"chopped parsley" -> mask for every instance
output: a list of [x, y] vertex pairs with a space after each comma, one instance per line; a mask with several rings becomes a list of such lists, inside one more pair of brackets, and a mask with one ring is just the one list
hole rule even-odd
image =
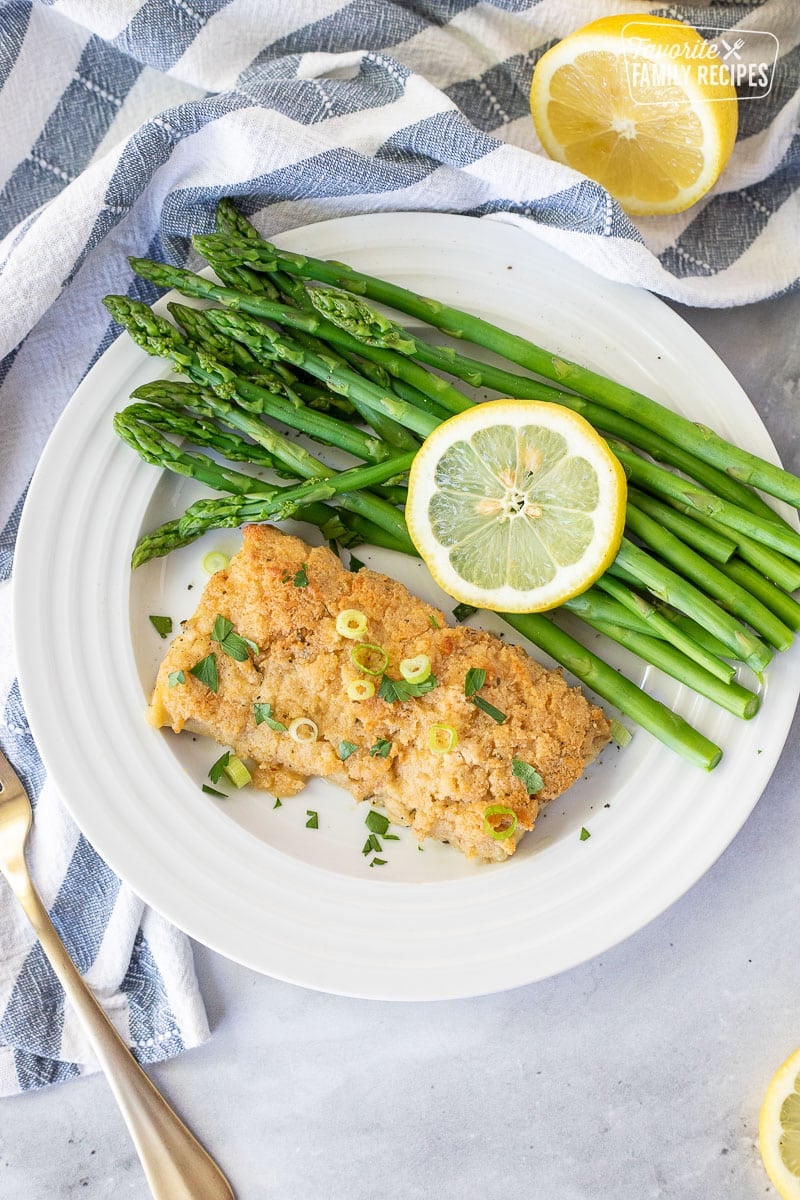
[[468, 669], [465, 679], [464, 693], [467, 698], [471, 697], [482, 688], [485, 682], [486, 672], [485, 668], [476, 668], [472, 667]]
[[166, 638], [172, 631], [173, 625], [172, 618], [168, 616], [150, 615], [149, 619], [152, 624], [162, 639]]
[[365, 823], [370, 832], [382, 836], [386, 834], [390, 826], [389, 819], [383, 814], [371, 808], [365, 819]]
[[206, 793], [218, 798], [228, 798], [227, 794], [220, 791], [204, 783], [201, 790]]
[[227, 766], [230, 760], [230, 751], [226, 751], [214, 762], [208, 772], [208, 777], [212, 783], [218, 783], [226, 766]]
[[587, 840], [592, 836], [589, 830], [582, 826], [580, 833], [580, 840], [583, 841]]
[[438, 630], [440, 627], [436, 617], [433, 613], [428, 613], [428, 619], [430, 624], [433, 629]]
[[257, 726], [263, 723], [267, 724], [269, 728], [277, 732], [284, 732], [288, 728], [285, 724], [273, 718], [272, 713], [272, 706], [270, 703], [260, 702], [254, 704], [254, 708], [255, 722]]
[[507, 715], [477, 694], [484, 685], [487, 671], [483, 668], [469, 668], [465, 677], [464, 694], [474, 705], [493, 719], [496, 723], [501, 724], [507, 719]]
[[369, 866], [372, 867], [386, 865], [387, 860], [380, 858], [376, 856], [370, 861]]
[[348, 569], [352, 572], [356, 573], [365, 567], [364, 563], [351, 553], [349, 559]]
[[281, 581], [286, 583], [291, 581], [295, 587], [301, 588], [308, 587], [307, 564], [303, 563], [299, 569], [293, 574], [287, 570], [282, 576]]
[[373, 852], [379, 852], [383, 849], [377, 835], [371, 832], [362, 849], [362, 854], [365, 856]]
[[211, 653], [190, 668], [190, 673], [197, 678], [214, 693], [217, 693], [219, 684], [217, 666], [215, 654]]
[[358, 745], [343, 739], [339, 744], [338, 749], [338, 756], [340, 760], [344, 762], [348, 758], [358, 749]]
[[388, 757], [392, 747], [392, 742], [383, 738], [379, 738], [369, 750], [369, 754], [374, 757]]
[[175, 687], [176, 685], [185, 684], [185, 675], [183, 670], [172, 671], [168, 676], [168, 684], [169, 688]]
[[404, 679], [390, 679], [385, 673], [382, 677], [378, 692], [378, 696], [387, 702], [404, 701], [422, 696], [437, 686], [437, 678], [431, 674], [424, 680], [418, 683], [412, 683]]
[[313, 810], [306, 810], [307, 819], [306, 824], [306, 828], [314, 829], [318, 829], [319, 825], [318, 813]]
[[276, 808], [282, 807], [282, 801], [280, 798], [276, 797], [273, 805], [273, 809], [278, 809]]
[[489, 702], [477, 695], [471, 698], [471, 702], [482, 711], [492, 718], [498, 724], [504, 723], [508, 716]]
[[259, 647], [253, 642], [241, 636], [234, 631], [233, 623], [222, 615], [218, 614], [215, 620], [211, 635], [212, 641], [216, 641], [225, 654], [237, 661], [246, 661], [250, 650], [257, 655]]
[[465, 603], [459, 603], [452, 611], [452, 615], [458, 622], [462, 622], [470, 616], [478, 611], [476, 607]]
[[543, 788], [544, 782], [542, 778], [536, 770], [530, 764], [516, 757], [512, 759], [512, 775], [521, 780], [529, 795], [534, 795]]

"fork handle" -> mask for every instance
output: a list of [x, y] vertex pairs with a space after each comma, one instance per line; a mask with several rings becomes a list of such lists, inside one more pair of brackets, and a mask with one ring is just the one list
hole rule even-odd
[[6, 876], [40, 940], [41, 945], [81, 1022], [114, 1094], [137, 1151], [153, 1196], [157, 1200], [235, 1200], [234, 1193], [221, 1170], [170, 1107], [137, 1062], [74, 965], [26, 871]]

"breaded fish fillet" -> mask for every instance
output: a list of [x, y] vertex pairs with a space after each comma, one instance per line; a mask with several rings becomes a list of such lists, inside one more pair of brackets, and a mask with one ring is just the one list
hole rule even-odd
[[[430, 837], [453, 843], [469, 857], [500, 861], [513, 852], [524, 831], [532, 829], [540, 804], [564, 792], [609, 740], [609, 720], [557, 671], [549, 671], [517, 648], [488, 633], [468, 627], [447, 627], [443, 614], [409, 593], [399, 582], [366, 568], [350, 573], [327, 547], [312, 547], [265, 524], [245, 527], [244, 543], [227, 568], [211, 577], [195, 613], [170, 646], [159, 671], [149, 713], [152, 724], [199, 732], [232, 749], [249, 764], [255, 785], [283, 798], [300, 790], [311, 776], [323, 776], [348, 789], [359, 800], [370, 798], [383, 805], [392, 822], [410, 826], [419, 840]], [[336, 632], [336, 615], [347, 609], [359, 610], [368, 619], [363, 641], [383, 648], [387, 661], [371, 699], [351, 700], [347, 684], [368, 678], [351, 660], [354, 641]], [[380, 679], [400, 680], [400, 661], [428, 655], [436, 687], [407, 699], [380, 698]], [[232, 623], [234, 633], [252, 643], [242, 661], [230, 656], [212, 634], [219, 615]], [[297, 717], [309, 717], [318, 728], [317, 741], [301, 744], [269, 722], [288, 725]], [[437, 753], [429, 747], [430, 727], [443, 723], [458, 735], [453, 749]], [[464, 693], [471, 667], [486, 673], [477, 695], [496, 710], [493, 717]], [[217, 691], [190, 672], [197, 663], [213, 655], [217, 673]], [[497, 805], [508, 811], [487, 815], [487, 809]]]

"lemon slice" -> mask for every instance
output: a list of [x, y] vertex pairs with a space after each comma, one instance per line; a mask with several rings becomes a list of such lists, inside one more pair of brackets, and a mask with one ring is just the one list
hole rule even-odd
[[582, 417], [559, 405], [523, 400], [503, 399], [482, 403], [441, 423], [425, 440], [410, 469], [406, 517], [410, 536], [436, 582], [457, 601], [496, 611], [531, 612], [548, 610], [586, 589], [614, 560], [622, 534], [625, 516], [626, 482], [621, 466], [602, 439]]
[[641, 215], [677, 213], [691, 206], [714, 185], [732, 153], [738, 125], [737, 95], [726, 66], [697, 31], [675, 20], [639, 14], [602, 18], [570, 34], [544, 54], [534, 70], [530, 98], [533, 121], [546, 154], [602, 184], [629, 214]]
[[759, 1142], [762, 1158], [769, 1177], [783, 1200], [800, 1200], [800, 1049], [797, 1049], [780, 1067], [769, 1084], [761, 1110], [759, 1125]]

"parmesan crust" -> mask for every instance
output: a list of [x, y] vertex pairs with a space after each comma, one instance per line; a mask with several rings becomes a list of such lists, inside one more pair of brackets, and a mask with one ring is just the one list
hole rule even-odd
[[[479, 629], [447, 626], [443, 613], [411, 595], [401, 583], [366, 568], [350, 573], [327, 547], [312, 547], [267, 525], [245, 526], [243, 547], [226, 568], [211, 577], [195, 613], [170, 646], [159, 671], [148, 715], [153, 725], [201, 733], [232, 749], [250, 765], [254, 785], [282, 798], [298, 792], [312, 776], [323, 776], [349, 790], [357, 798], [382, 804], [392, 822], [410, 826], [419, 840], [429, 837], [452, 843], [471, 858], [500, 861], [513, 853], [524, 831], [532, 829], [541, 805], [569, 788], [609, 739], [610, 721], [557, 671], [547, 670], [519, 648]], [[347, 684], [366, 677], [350, 660], [354, 642], [335, 632], [336, 616], [344, 609], [358, 609], [368, 617], [364, 641], [383, 647], [389, 659], [384, 674], [398, 680], [401, 660], [427, 654], [438, 686], [418, 697], [392, 703], [377, 695], [359, 702], [348, 698]], [[272, 717], [287, 726], [296, 717], [311, 717], [320, 731], [316, 742], [304, 745], [256, 720], [256, 704], [270, 704]], [[228, 656], [210, 636], [218, 614], [233, 622], [234, 631], [259, 647], [242, 662]], [[498, 804], [514, 810], [518, 823], [512, 835], [498, 841], [486, 830], [485, 810]], [[486, 671], [480, 695], [506, 717], [500, 725], [465, 696], [465, 678], [471, 667]], [[453, 750], [437, 754], [429, 748], [429, 727], [440, 722], [455, 728], [459, 740]], [[216, 694], [189, 672], [196, 663], [214, 653], [219, 682]], [[532, 767], [544, 783], [534, 796], [512, 770], [515, 758]], [[369, 753], [380, 739], [392, 743], [387, 756]], [[357, 747], [343, 762], [338, 749], [343, 740]], [[186, 682], [169, 687], [169, 675], [182, 670]]]

